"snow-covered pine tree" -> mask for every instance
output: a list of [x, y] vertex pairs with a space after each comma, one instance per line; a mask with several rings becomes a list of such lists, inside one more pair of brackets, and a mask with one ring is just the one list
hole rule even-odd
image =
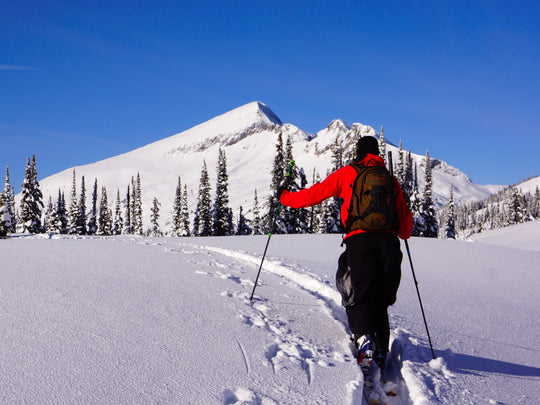
[[243, 214], [243, 210], [242, 206], [240, 206], [239, 213], [238, 224], [236, 232], [236, 235], [249, 235], [252, 233], [252, 229], [249, 225], [249, 221]]
[[58, 210], [56, 206], [53, 202], [51, 197], [49, 197], [49, 201], [45, 215], [44, 225], [46, 233], [51, 234], [59, 234], [61, 231], [61, 223], [58, 217]]
[[381, 130], [379, 140], [379, 144], [380, 158], [381, 156], [384, 160], [386, 165], [386, 157], [387, 153], [386, 142], [384, 135], [384, 130], [382, 124], [381, 126]]
[[446, 225], [445, 233], [447, 239], [456, 239], [455, 220], [455, 208], [453, 192], [453, 185], [451, 185], [450, 192], [450, 197], [448, 207], [448, 211]]
[[540, 190], [538, 186], [536, 186], [534, 202], [533, 217], [536, 219], [540, 217]]
[[102, 185], [102, 194], [99, 208], [98, 225], [98, 235], [102, 235], [107, 236], [112, 234], [112, 216], [110, 208], [109, 210], [106, 188]]
[[4, 201], [0, 203], [0, 238], [5, 238], [8, 234], [9, 231], [10, 233], [12, 219], [9, 213], [8, 207], [7, 203]]
[[342, 167], [344, 162], [343, 155], [343, 148], [337, 137], [336, 137], [333, 143], [331, 148], [332, 156], [331, 160], [332, 168], [332, 172], [337, 170]]
[[20, 216], [23, 227], [23, 232], [38, 233], [42, 232], [41, 218], [43, 207], [42, 195], [37, 178], [36, 160], [33, 154], [31, 162], [28, 158], [25, 175], [22, 187], [21, 210]]
[[[309, 210], [309, 224], [308, 233], [319, 233], [320, 229], [320, 225], [322, 221], [322, 206], [319, 204], [312, 206]], [[312, 184], [318, 183], [320, 181], [320, 177], [314, 167], [312, 179]]]
[[141, 182], [140, 175], [141, 174], [137, 173], [136, 181], [134, 185], [133, 204], [133, 212], [132, 217], [134, 234], [139, 235], [143, 235], [143, 222], [142, 203]]
[[198, 193], [198, 200], [195, 214], [193, 235], [197, 236], [212, 236], [212, 216], [210, 188], [209, 177], [206, 163], [204, 160], [201, 171], [201, 175]]
[[260, 210], [257, 193], [257, 189], [255, 189], [254, 194], [253, 215], [252, 228], [253, 226], [253, 234], [256, 235], [262, 235], [264, 232], [262, 220], [260, 214]]
[[113, 223], [113, 234], [115, 235], [119, 235], [122, 233], [123, 227], [122, 209], [122, 205], [120, 197], [120, 191], [118, 188], [117, 192], [117, 196], [115, 209], [115, 213]]
[[86, 197], [85, 178], [86, 177], [82, 176], [81, 183], [81, 192], [79, 200], [78, 208], [77, 225], [77, 234], [82, 235], [87, 235], [86, 221], [87, 223], [86, 204]]
[[[309, 226], [308, 221], [308, 210], [305, 208], [295, 209], [288, 207], [282, 207], [280, 215], [275, 219], [274, 233], [306, 233]], [[285, 153], [285, 166], [287, 171], [284, 171], [284, 176], [289, 191], [297, 191], [305, 187], [307, 183], [306, 177], [303, 170], [297, 166], [293, 164], [290, 176], [286, 176], [291, 161], [293, 161], [292, 140], [291, 135], [287, 139]]]
[[92, 205], [88, 217], [87, 233], [90, 235], [94, 235], [97, 231], [97, 207], [98, 193], [98, 189], [97, 178], [95, 178], [92, 195]]
[[[284, 182], [286, 170], [285, 163], [286, 160], [283, 145], [283, 139], [282, 132], [280, 132], [276, 141], [275, 150], [276, 150], [272, 169], [272, 179], [270, 188], [270, 192], [267, 203], [269, 210], [267, 215], [263, 215], [264, 228], [270, 231], [270, 224], [272, 223], [272, 219], [275, 215], [275, 210], [279, 203], [276, 197], [279, 189]], [[278, 229], [278, 225], [273, 228]]]
[[67, 212], [68, 223], [67, 228], [69, 234], [77, 234], [77, 222], [79, 215], [77, 198], [76, 177], [76, 172], [73, 168], [73, 178], [72, 183], [70, 204], [69, 208]]
[[[124, 223], [123, 232], [125, 234], [133, 234], [132, 217], [132, 209], [131, 196], [130, 185], [127, 186], [127, 191], [125, 201], [125, 219]], [[132, 182], [133, 184], [133, 180], [132, 178]]]
[[417, 166], [414, 162], [414, 176], [413, 189], [412, 194], [410, 198], [410, 209], [412, 213], [413, 217], [413, 226], [411, 234], [413, 236], [419, 236], [423, 233], [424, 229], [424, 223], [423, 218], [420, 213], [422, 204], [422, 200], [420, 196], [420, 193], [418, 185], [418, 179]]
[[[344, 233], [344, 228], [340, 220], [340, 212], [343, 201], [340, 197], [333, 197], [326, 202], [322, 207], [325, 226], [325, 233]], [[343, 154], [337, 140], [333, 145], [332, 152], [332, 165], [331, 172], [334, 172], [343, 167]], [[331, 173], [327, 172], [327, 177]]]
[[404, 180], [404, 170], [405, 172], [404, 165], [404, 154], [402, 145], [402, 141], [400, 139], [399, 145], [399, 149], [397, 167], [396, 175], [399, 182], [401, 186], [403, 186]]
[[520, 191], [517, 187], [513, 187], [512, 193], [509, 201], [508, 208], [508, 224], [518, 224], [524, 222], [523, 198]]
[[187, 186], [188, 185], [184, 184], [184, 191], [182, 195], [182, 200], [181, 223], [182, 225], [179, 236], [190, 236], [190, 220], [189, 216], [188, 195]]
[[232, 223], [232, 215], [229, 208], [228, 183], [228, 177], [225, 152], [220, 147], [219, 151], [217, 171], [216, 193], [213, 211], [213, 235], [218, 236], [227, 236], [233, 234]]
[[428, 150], [426, 154], [425, 183], [424, 187], [423, 198], [421, 209], [421, 215], [424, 221], [424, 228], [421, 236], [428, 237], [438, 237], [438, 225], [432, 194], [432, 180], [431, 161]]
[[404, 172], [403, 181], [401, 185], [405, 200], [407, 204], [410, 208], [411, 203], [410, 203], [413, 192], [414, 186], [414, 179], [413, 166], [414, 164], [411, 152], [409, 149], [406, 156]]
[[151, 223], [152, 227], [150, 233], [151, 236], [162, 236], [162, 233], [160, 229], [159, 223], [160, 213], [159, 215], [160, 205], [161, 205], [156, 197], [154, 197], [151, 210]]
[[14, 190], [10, 183], [10, 179], [9, 170], [8, 166], [6, 166], [6, 171], [4, 188], [1, 194], [0, 200], [4, 202], [2, 203], [5, 205], [10, 217], [10, 224], [9, 232], [14, 233], [15, 231], [15, 209]]
[[57, 215], [59, 222], [59, 229], [61, 234], [66, 234], [68, 231], [67, 227], [68, 223], [66, 208], [65, 197], [63, 192], [59, 188], [58, 192], [58, 196], [56, 206], [57, 211]]
[[183, 213], [182, 210], [183, 206], [182, 202], [182, 189], [181, 178], [182, 177], [178, 176], [178, 181], [176, 189], [175, 198], [173, 206], [173, 211], [172, 226], [171, 235], [176, 237], [181, 236], [181, 232], [183, 224], [182, 223], [182, 217]]

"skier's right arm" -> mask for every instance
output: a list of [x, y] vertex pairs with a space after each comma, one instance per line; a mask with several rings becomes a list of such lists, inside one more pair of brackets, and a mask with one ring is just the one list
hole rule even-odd
[[297, 192], [291, 192], [286, 190], [282, 192], [280, 199], [281, 204], [294, 208], [304, 208], [316, 205], [328, 198], [340, 195], [341, 191], [341, 169], [328, 176], [323, 182], [315, 184], [309, 188], [301, 190]]

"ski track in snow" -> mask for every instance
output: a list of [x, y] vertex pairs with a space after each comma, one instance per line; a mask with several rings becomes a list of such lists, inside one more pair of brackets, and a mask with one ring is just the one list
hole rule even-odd
[[[272, 302], [257, 295], [257, 289], [253, 302], [248, 298], [255, 282], [248, 278], [242, 278], [239, 271], [232, 271], [229, 265], [222, 263], [215, 255], [226, 256], [241, 264], [248, 264], [250, 278], [255, 276], [262, 258], [242, 251], [182, 242], [173, 244], [142, 239], [129, 239], [132, 242], [158, 246], [169, 252], [187, 255], [206, 254], [206, 265], [216, 269], [212, 272], [195, 270], [198, 275], [221, 278], [242, 286], [243, 290], [234, 289], [221, 292], [223, 296], [242, 301], [244, 305], [244, 311], [239, 314], [243, 323], [253, 327], [265, 329], [273, 337], [274, 342], [265, 348], [266, 365], [270, 366], [275, 374], [287, 368], [289, 363], [300, 365], [305, 374], [306, 381], [310, 386], [315, 376], [314, 367], [331, 367], [335, 361], [355, 363], [350, 347], [346, 314], [341, 304], [341, 296], [334, 286], [302, 267], [294, 270], [287, 264], [279, 260], [266, 258], [262, 269], [262, 273], [269, 273], [282, 279], [283, 284], [292, 286], [313, 296], [320, 304], [320, 310], [332, 319], [341, 324], [347, 337], [333, 350], [318, 346], [295, 334], [287, 326], [287, 320], [272, 307]], [[399, 325], [391, 330], [391, 351], [387, 363], [387, 369], [392, 370], [388, 377], [391, 384], [396, 384], [398, 396], [394, 397], [387, 397], [385, 401], [386, 405], [400, 405], [411, 404], [416, 405], [445, 404], [454, 375], [447, 369], [445, 361], [441, 356], [432, 361], [423, 348], [428, 346], [427, 342], [400, 326], [400, 317], [390, 314], [391, 322]], [[240, 405], [277, 403], [273, 399], [262, 396], [254, 390], [243, 387], [225, 389], [223, 393], [225, 405]], [[366, 404], [362, 391], [362, 376], [359, 372], [359, 379], [345, 382], [346, 403], [353, 405]], [[250, 370], [249, 360], [241, 342], [237, 339], [237, 344], [248, 374]], [[259, 281], [258, 289], [264, 285], [264, 274]], [[200, 258], [191, 261], [200, 264]]]
[[[222, 295], [242, 300], [251, 311], [241, 314], [244, 324], [265, 329], [272, 334], [275, 342], [265, 349], [265, 357], [275, 373], [286, 367], [287, 362], [300, 363], [309, 385], [314, 378], [313, 367], [328, 367], [340, 356], [336, 353], [328, 353], [326, 349], [317, 347], [306, 341], [300, 336], [295, 336], [287, 326], [287, 322], [274, 312], [270, 307], [271, 303], [255, 295], [254, 301], [249, 300], [250, 294], [245, 291], [224, 291]], [[386, 367], [394, 371], [389, 377], [390, 381], [397, 386], [398, 397], [387, 397], [387, 405], [416, 404], [422, 405], [442, 403], [437, 400], [437, 396], [452, 376], [445, 372], [446, 368], [442, 359], [435, 366], [426, 367], [427, 360], [414, 351], [419, 341], [403, 329], [397, 328], [392, 331], [392, 351]], [[344, 331], [348, 332], [346, 315], [341, 305], [341, 296], [332, 285], [309, 273], [309, 269], [300, 268], [297, 272], [280, 261], [266, 259], [262, 270], [278, 277], [315, 297], [321, 304], [321, 309], [330, 317], [343, 325]], [[249, 265], [251, 269], [258, 269], [261, 258], [244, 252], [216, 247], [181, 243], [181, 247], [172, 248], [164, 247], [168, 251], [189, 254], [199, 251], [205, 251], [229, 257]], [[210, 265], [219, 270], [212, 272], [196, 271], [197, 274], [222, 278], [252, 289], [254, 284], [252, 280], [242, 278], [227, 271], [228, 267], [210, 255], [208, 259]], [[262, 403], [257, 394], [241, 387], [224, 391], [225, 404], [253, 404]], [[347, 401], [350, 405], [365, 403], [362, 393], [362, 379], [361, 374], [359, 380], [347, 382], [345, 388]], [[240, 341], [236, 341], [246, 364], [246, 372], [250, 372], [249, 361]], [[341, 343], [340, 349], [346, 352], [350, 346], [348, 336]], [[347, 353], [343, 361], [349, 361], [354, 365], [352, 354]]]

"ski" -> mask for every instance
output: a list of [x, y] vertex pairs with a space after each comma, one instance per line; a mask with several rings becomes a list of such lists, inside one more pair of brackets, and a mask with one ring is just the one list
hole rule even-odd
[[[365, 402], [369, 405], [388, 405], [388, 397], [393, 397], [397, 395], [397, 384], [382, 378], [380, 370], [374, 361], [371, 361], [367, 363], [364, 361], [356, 361], [361, 370], [363, 375], [363, 394]], [[358, 360], [358, 350], [352, 342], [351, 347], [354, 357]]]

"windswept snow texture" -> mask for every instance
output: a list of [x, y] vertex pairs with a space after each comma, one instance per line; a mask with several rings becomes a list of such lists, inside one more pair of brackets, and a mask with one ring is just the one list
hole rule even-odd
[[[75, 403], [170, 404], [362, 404], [362, 375], [351, 354], [345, 315], [333, 282], [341, 241], [339, 235], [275, 235], [272, 239], [253, 302], [249, 300], [266, 237], [174, 238], [111, 237], [103, 238], [21, 237], [0, 241], [1, 272], [0, 285], [0, 403], [70, 404]], [[479, 243], [412, 238], [410, 245], [437, 359], [432, 360], [409, 266], [404, 258], [402, 283], [396, 305], [391, 307], [392, 353], [387, 363], [400, 396], [389, 399], [388, 404], [531, 404], [537, 401], [540, 390], [540, 367], [538, 298], [540, 253]]]

